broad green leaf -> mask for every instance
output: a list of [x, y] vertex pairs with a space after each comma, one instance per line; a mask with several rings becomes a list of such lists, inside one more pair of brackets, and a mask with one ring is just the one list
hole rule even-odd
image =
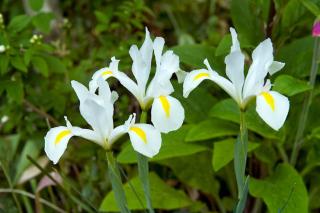
[[[184, 208], [192, 204], [192, 202], [182, 191], [174, 189], [169, 186], [154, 173], [150, 173], [149, 175], [151, 195], [153, 207], [156, 209], [169, 210], [181, 208]], [[145, 203], [143, 191], [139, 178], [137, 177], [131, 179], [130, 183], [134, 189], [137, 193], [138, 199], [128, 183], [124, 184], [124, 189], [127, 197], [128, 205], [131, 210], [139, 210], [144, 209], [146, 205]], [[105, 211], [118, 212], [119, 210], [116, 205], [113, 192], [109, 192], [106, 196], [102, 202], [100, 206], [100, 211]], [[143, 205], [139, 202], [139, 199], [142, 201]]]
[[46, 62], [43, 58], [39, 57], [33, 57], [31, 60], [32, 63], [35, 69], [43, 75], [43, 76], [48, 77], [48, 66]]
[[269, 177], [262, 180], [257, 179], [253, 178], [250, 179], [249, 188], [250, 193], [252, 196], [262, 198], [266, 204], [270, 213], [278, 213], [280, 209], [282, 213], [308, 213], [308, 194], [302, 178], [298, 173], [291, 165], [287, 164], [280, 164], [276, 169], [274, 173]]
[[12, 100], [18, 103], [22, 103], [23, 97], [24, 97], [23, 84], [20, 78], [13, 81], [7, 81], [6, 84], [6, 89], [8, 97]]
[[22, 58], [18, 56], [13, 56], [15, 57], [11, 57], [10, 60], [11, 63], [13, 67], [21, 71], [26, 72], [27, 72], [27, 68], [25, 64], [23, 59]]
[[50, 32], [50, 24], [54, 17], [55, 16], [51, 13], [40, 13], [36, 15], [35, 15], [32, 20], [34, 26], [40, 30], [41, 32], [48, 33]]
[[[234, 156], [234, 147], [236, 140], [237, 139], [227, 139], [217, 142], [215, 142], [214, 145], [213, 152], [212, 163], [214, 171], [218, 171], [219, 170], [225, 166], [231, 161], [233, 160]], [[254, 150], [261, 145], [258, 143], [249, 142], [248, 145], [248, 152], [250, 152]]]
[[29, 0], [29, 4], [32, 10], [37, 11], [38, 11], [42, 8], [44, 0]]
[[17, 33], [21, 31], [25, 28], [26, 28], [29, 23], [31, 19], [31, 17], [26, 15], [20, 15], [13, 17], [13, 18], [10, 22], [8, 26], [8, 31], [12, 33]]
[[[207, 150], [207, 147], [201, 145], [188, 143], [184, 142], [186, 135], [189, 130], [191, 126], [187, 125], [188, 126], [182, 126], [179, 130], [162, 135], [162, 145], [159, 154], [149, 160], [152, 161], [158, 161], [164, 159], [176, 157], [189, 155]], [[120, 163], [133, 163], [137, 162], [136, 153], [133, 149], [129, 141], [128, 141], [126, 146], [122, 150], [118, 156], [116, 160]]]
[[281, 75], [277, 77], [272, 88], [272, 90], [278, 91], [279, 92], [284, 95], [291, 96], [307, 91], [311, 89], [310, 85], [305, 81], [300, 80], [288, 75]]
[[43, 57], [46, 61], [48, 65], [48, 67], [50, 71], [50, 72], [55, 73], [66, 73], [67, 71], [66, 67], [61, 60], [62, 59], [60, 59], [56, 57], [54, 57], [50, 55], [43, 55]]
[[211, 118], [199, 123], [191, 128], [186, 137], [186, 141], [189, 142], [205, 140], [211, 139], [219, 137], [234, 135], [238, 135], [239, 129], [238, 125], [218, 119], [213, 119]]
[[257, 17], [256, 11], [254, 11], [250, 4], [251, 0], [232, 0], [231, 3], [231, 16], [233, 24], [235, 27], [238, 33], [244, 35], [251, 43], [255, 45], [263, 39], [263, 33], [262, 29], [263, 29], [262, 23]]
[[201, 190], [203, 192], [213, 194], [215, 195], [218, 194], [220, 186], [218, 181], [214, 178], [214, 174], [213, 169], [208, 160], [211, 156], [211, 152], [206, 151], [181, 158], [176, 158], [164, 160], [159, 163], [167, 166], [172, 169], [175, 175], [183, 182], [194, 188]]
[[[252, 104], [248, 109], [246, 112], [246, 121], [248, 129], [257, 133], [267, 138], [274, 139], [278, 139], [283, 137], [283, 133], [281, 130], [278, 132], [275, 131], [268, 126], [264, 122], [258, 115], [255, 110], [255, 104]], [[240, 110], [236, 102], [231, 99], [226, 99], [222, 101], [221, 101], [212, 107], [211, 111], [210, 112], [210, 116], [230, 121], [237, 123], [239, 123], [240, 114]]]
[[278, 61], [282, 61], [286, 63], [286, 64], [281, 72], [290, 75], [294, 76], [299, 78], [308, 76], [310, 72], [313, 50], [314, 39], [310, 36], [302, 38], [300, 38], [295, 40], [289, 44], [285, 45], [279, 49], [278, 53], [276, 57]]
[[9, 60], [9, 56], [5, 54], [0, 54], [0, 63], [1, 61], [0, 66], [0, 74], [5, 74], [8, 70]]
[[206, 45], [196, 44], [194, 45], [188, 45], [176, 46], [172, 48], [172, 49], [176, 55], [177, 54], [182, 62], [198, 69], [206, 67], [203, 63], [204, 59], [208, 59], [211, 64], [214, 60], [215, 48]]

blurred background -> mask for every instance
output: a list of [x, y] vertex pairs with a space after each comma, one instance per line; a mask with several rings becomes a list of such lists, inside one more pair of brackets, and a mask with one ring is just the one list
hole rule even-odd
[[[249, 155], [247, 171], [251, 178], [246, 212], [320, 212], [320, 147], [319, 90], [317, 85], [313, 93], [314, 97], [300, 154], [296, 165], [290, 165], [289, 160], [296, 134], [299, 117], [304, 98], [311, 90], [308, 81], [312, 60], [315, 38], [311, 37], [313, 23], [320, 14], [320, 0], [159, 0], [155, 1], [139, 0], [98, 0], [92, 1], [76, 0], [0, 0], [0, 129], [0, 212], [78, 212], [117, 211], [107, 174], [107, 164], [104, 150], [94, 144], [79, 138], [73, 138], [58, 165], [53, 165], [46, 157], [44, 151], [44, 136], [50, 127], [64, 125], [64, 115], [68, 116], [72, 124], [83, 127], [87, 125], [79, 113], [77, 97], [71, 87], [70, 80], [76, 80], [87, 85], [93, 73], [98, 69], [108, 65], [112, 55], [120, 59], [120, 68], [131, 76], [131, 60], [128, 51], [132, 44], [142, 45], [146, 26], [153, 36], [165, 37], [167, 48], [173, 50], [180, 57], [181, 69], [187, 71], [204, 68], [203, 60], [207, 58], [215, 70], [225, 75], [224, 57], [228, 54], [231, 44], [229, 27], [236, 27], [242, 48], [246, 55], [246, 69], [251, 62], [251, 52], [264, 38], [271, 37], [274, 46], [275, 60], [287, 63], [285, 68], [271, 78], [274, 89], [289, 97], [291, 104], [288, 120], [280, 132], [275, 132], [262, 122], [254, 110], [254, 103], [248, 110], [247, 117], [249, 132]], [[174, 79], [175, 92], [173, 96], [179, 99], [185, 108], [186, 114], [185, 123], [181, 129], [163, 136], [163, 145], [160, 152], [150, 163], [150, 175], [152, 200], [157, 212], [231, 212], [237, 200], [236, 185], [233, 168], [233, 144], [238, 133], [239, 113], [237, 106], [221, 89], [211, 82], [202, 83], [186, 100], [182, 96], [182, 86]], [[133, 211], [142, 212], [144, 197], [137, 175], [136, 158], [127, 137], [113, 146], [121, 167], [129, 206]], [[139, 106], [135, 98], [116, 81], [110, 80], [111, 88], [118, 91], [120, 98], [115, 104], [115, 126], [124, 122], [132, 112], [139, 113]]]

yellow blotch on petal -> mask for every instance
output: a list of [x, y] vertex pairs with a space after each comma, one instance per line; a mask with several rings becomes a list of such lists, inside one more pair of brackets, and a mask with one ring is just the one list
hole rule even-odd
[[275, 103], [274, 99], [270, 93], [266, 92], [262, 92], [261, 94], [264, 98], [269, 106], [271, 107], [272, 111], [276, 110], [275, 109]]
[[59, 144], [64, 137], [72, 133], [71, 132], [70, 130], [64, 130], [60, 132], [57, 136], [54, 143], [55, 143], [55, 145]]
[[160, 96], [159, 98], [163, 108], [166, 114], [166, 117], [169, 117], [170, 115], [170, 104], [166, 96]]
[[147, 138], [146, 134], [144, 130], [136, 126], [134, 126], [130, 128], [130, 130], [137, 134], [143, 141], [146, 145], [147, 143]]
[[193, 80], [198, 80], [199, 78], [208, 77], [209, 77], [209, 73], [200, 73], [196, 75]]
[[102, 71], [102, 76], [111, 75], [112, 75], [112, 71], [108, 70], [107, 70], [103, 72]]

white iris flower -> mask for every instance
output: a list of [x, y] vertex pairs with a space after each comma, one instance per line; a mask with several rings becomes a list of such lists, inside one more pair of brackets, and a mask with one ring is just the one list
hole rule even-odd
[[274, 61], [273, 54], [273, 47], [270, 39], [269, 38], [260, 43], [255, 49], [252, 54], [252, 63], [245, 78], [244, 73], [244, 63], [245, 57], [241, 51], [236, 32], [233, 28], [230, 28], [232, 39], [231, 53], [225, 57], [226, 73], [228, 79], [221, 76], [215, 71], [210, 66], [207, 59], [204, 60], [207, 69], [203, 69], [191, 71], [186, 77], [184, 82], [183, 89], [184, 97], [187, 97], [193, 89], [197, 87], [203, 80], [207, 79], [211, 80], [217, 84], [231, 96], [243, 110], [252, 98], [256, 97], [256, 110], [260, 117], [271, 127], [275, 130], [277, 130], [282, 127], [289, 111], [289, 103], [288, 98], [276, 92], [271, 90], [271, 84], [269, 80], [264, 81], [268, 73], [271, 75], [277, 72], [284, 67], [285, 64], [280, 62]]
[[115, 92], [111, 93], [109, 86], [102, 78], [97, 80], [98, 95], [89, 91], [85, 86], [76, 81], [72, 81], [72, 86], [76, 93], [80, 102], [80, 114], [92, 128], [92, 130], [72, 126], [65, 116], [66, 126], [61, 126], [50, 129], [45, 137], [45, 151], [50, 160], [57, 163], [65, 151], [68, 143], [72, 136], [78, 136], [91, 141], [101, 146], [106, 149], [110, 149], [112, 144], [124, 134], [128, 133], [133, 147], [136, 151], [151, 158], [159, 152], [161, 145], [161, 133], [151, 125], [147, 124], [135, 124], [135, 114], [131, 115], [124, 125], [114, 128], [113, 123], [113, 113], [114, 109], [113, 105], [117, 98], [118, 98]]
[[[135, 45], [131, 46], [129, 53], [133, 61], [132, 70], [136, 82], [131, 79], [124, 73], [118, 70], [118, 66], [119, 60], [117, 60], [113, 57], [109, 66], [95, 72], [89, 85], [90, 91], [95, 91], [97, 87], [97, 79], [101, 77], [106, 80], [110, 77], [114, 77], [127, 89], [136, 97], [142, 109], [147, 110], [151, 107], [151, 120], [155, 128], [162, 132], [166, 133], [180, 128], [184, 120], [184, 110], [180, 102], [169, 94], [175, 92], [170, 80], [173, 74], [179, 72], [179, 57], [169, 50], [162, 54], [165, 42], [163, 38], [158, 37], [153, 41], [151, 40], [149, 31], [146, 28], [146, 34], [144, 42], [140, 49]], [[148, 85], [148, 82], [150, 74], [153, 51], [155, 55], [156, 65], [156, 74]]]

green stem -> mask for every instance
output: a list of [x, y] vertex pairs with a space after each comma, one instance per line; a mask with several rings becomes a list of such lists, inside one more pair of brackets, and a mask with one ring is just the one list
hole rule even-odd
[[312, 62], [311, 70], [310, 71], [309, 84], [311, 87], [311, 89], [304, 99], [303, 107], [301, 112], [297, 131], [292, 151], [290, 161], [291, 165], [295, 166], [301, 146], [303, 142], [303, 136], [309, 112], [309, 109], [312, 102], [313, 95], [316, 77], [318, 69], [320, 52], [320, 42], [318, 37], [316, 37], [314, 43], [313, 55]]
[[[152, 204], [150, 190], [149, 175], [149, 171], [148, 158], [145, 156], [139, 153], [137, 153], [138, 164], [138, 168], [139, 176], [141, 182], [143, 186], [143, 190], [144, 192], [147, 205], [148, 212], [150, 213], [154, 213], [154, 211], [152, 207]], [[147, 119], [147, 112], [143, 110], [140, 116], [140, 123], [146, 123]]]
[[245, 117], [245, 111], [241, 109], [240, 114], [240, 134], [237, 139], [235, 146], [234, 153], [234, 166], [235, 172], [238, 191], [238, 200], [239, 198], [235, 211], [237, 213], [242, 213], [245, 207], [246, 200], [247, 198], [248, 188], [249, 176], [245, 175], [247, 157], [248, 149], [248, 137], [246, 124]]
[[112, 151], [107, 151], [106, 154], [108, 162], [108, 173], [112, 186], [112, 188], [114, 192], [116, 202], [119, 208], [122, 213], [129, 213], [130, 211], [127, 205], [127, 203], [125, 193], [123, 189], [122, 183], [118, 166], [114, 157]]

